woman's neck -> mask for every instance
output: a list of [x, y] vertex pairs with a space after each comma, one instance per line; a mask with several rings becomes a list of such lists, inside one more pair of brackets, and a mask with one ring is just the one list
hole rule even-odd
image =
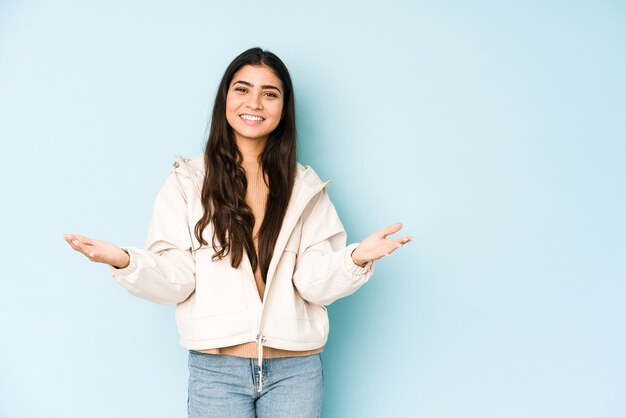
[[253, 162], [260, 163], [259, 158], [265, 147], [267, 139], [237, 139], [236, 143], [239, 151], [243, 158], [243, 163], [251, 163]]

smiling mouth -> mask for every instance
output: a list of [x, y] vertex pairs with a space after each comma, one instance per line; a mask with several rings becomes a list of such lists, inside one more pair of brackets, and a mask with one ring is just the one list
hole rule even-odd
[[252, 121], [261, 121], [265, 120], [265, 118], [258, 116], [251, 115], [245, 114], [241, 114], [243, 115], [239, 115], [239, 117], [245, 120]]

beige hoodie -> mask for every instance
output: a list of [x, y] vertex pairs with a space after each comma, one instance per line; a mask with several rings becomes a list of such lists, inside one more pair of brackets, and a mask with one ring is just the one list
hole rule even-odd
[[[196, 350], [224, 347], [254, 341], [259, 342], [260, 358], [262, 345], [293, 351], [313, 350], [326, 344], [329, 329], [327, 312], [324, 306], [352, 293], [368, 281], [373, 272], [373, 262], [362, 268], [352, 263], [351, 252], [358, 244], [346, 245], [346, 234], [325, 189], [328, 184], [321, 181], [310, 167], [298, 166], [293, 192], [275, 247], [274, 254], [269, 267], [263, 302], [259, 298], [253, 272], [248, 259], [245, 255], [238, 269], [231, 268], [229, 256], [219, 261], [212, 261], [213, 249], [211, 245], [200, 247], [194, 235], [194, 227], [203, 214], [200, 193], [204, 172], [203, 155], [191, 160], [177, 157], [174, 168], [157, 196], [145, 248], [124, 247], [130, 253], [130, 265], [122, 270], [111, 267], [112, 275], [121, 286], [136, 296], [162, 304], [177, 304], [176, 317], [181, 343], [185, 347]], [[210, 225], [203, 233], [206, 241], [211, 243], [212, 230]]]

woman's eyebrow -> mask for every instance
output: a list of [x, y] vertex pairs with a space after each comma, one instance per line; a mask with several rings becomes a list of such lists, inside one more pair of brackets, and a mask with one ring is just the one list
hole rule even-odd
[[[236, 80], [232, 85], [238, 84], [242, 84], [250, 87], [254, 87], [255, 86], [251, 83], [243, 80]], [[281, 92], [281, 91], [278, 87], [271, 85], [262, 85], [261, 88], [264, 89], [273, 89], [278, 91]]]

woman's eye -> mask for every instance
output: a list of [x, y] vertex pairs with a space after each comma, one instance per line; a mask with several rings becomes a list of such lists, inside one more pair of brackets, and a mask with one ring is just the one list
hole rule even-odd
[[247, 92], [247, 89], [242, 87], [237, 87], [236, 86], [235, 91], [243, 93]]
[[276, 98], [278, 97], [275, 93], [271, 92], [266, 92], [265, 95], [271, 98]]

